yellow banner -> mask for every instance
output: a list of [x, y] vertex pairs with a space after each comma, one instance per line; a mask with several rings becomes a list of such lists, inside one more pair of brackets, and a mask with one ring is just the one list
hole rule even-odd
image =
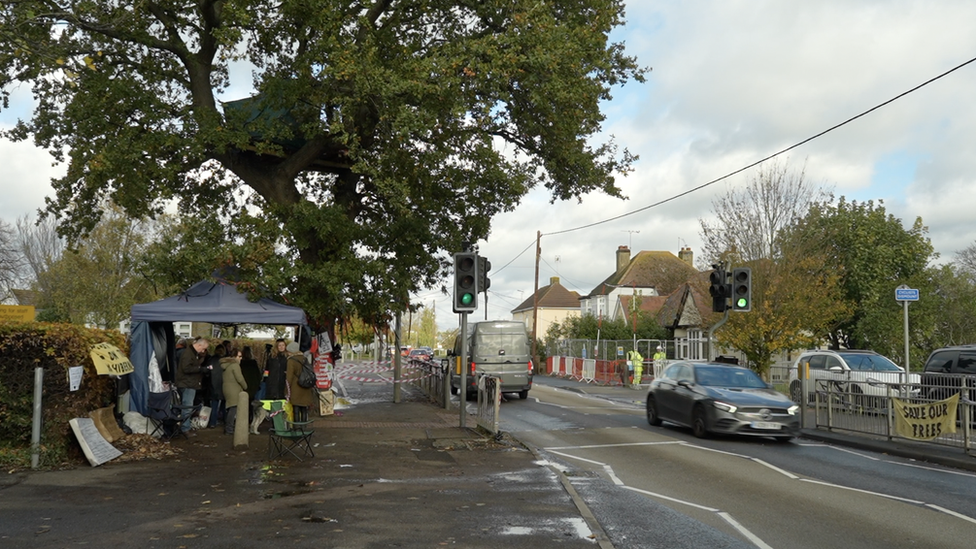
[[11, 322], [32, 322], [35, 318], [35, 308], [32, 306], [0, 305], [0, 322], [8, 321]]
[[893, 399], [895, 415], [895, 430], [900, 437], [921, 440], [931, 440], [943, 434], [956, 432], [956, 419], [959, 396], [958, 393], [947, 399], [929, 403], [913, 403], [897, 398]]
[[97, 373], [101, 375], [124, 375], [134, 371], [134, 367], [127, 357], [116, 347], [109, 343], [100, 343], [92, 346], [90, 354], [96, 368]]

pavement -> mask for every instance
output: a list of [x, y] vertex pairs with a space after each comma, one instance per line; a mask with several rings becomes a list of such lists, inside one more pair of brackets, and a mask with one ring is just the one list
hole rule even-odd
[[[348, 398], [339, 399], [338, 414], [314, 419], [313, 457], [268, 459], [267, 423], [245, 448], [233, 448], [232, 437], [216, 429], [195, 430], [190, 438], [173, 440], [169, 445], [179, 453], [175, 458], [116, 463], [58, 471], [0, 473], [0, 546], [7, 549], [87, 546], [96, 547], [184, 548], [263, 547], [280, 543], [346, 548], [411, 547], [519, 548], [615, 546], [595, 517], [607, 510], [589, 508], [562, 471], [506, 434], [496, 437], [474, 428], [458, 427], [458, 412], [430, 405], [415, 389], [405, 388], [401, 403], [393, 403], [388, 389], [355, 382], [346, 384]], [[803, 437], [976, 471], [976, 459], [959, 450], [804, 429]], [[539, 382], [590, 395], [642, 404], [644, 391], [591, 385], [548, 376]]]

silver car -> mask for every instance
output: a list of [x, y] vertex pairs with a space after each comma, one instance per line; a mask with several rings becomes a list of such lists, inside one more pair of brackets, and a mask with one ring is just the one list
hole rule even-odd
[[662, 375], [652, 381], [647, 397], [646, 412], [649, 425], [657, 426], [666, 421], [691, 428], [695, 436], [704, 438], [710, 433], [772, 437], [780, 441], [789, 441], [799, 434], [800, 425], [798, 413], [799, 407], [786, 396], [771, 388], [754, 372], [746, 368], [728, 364], [710, 363], [677, 362], [669, 365]]

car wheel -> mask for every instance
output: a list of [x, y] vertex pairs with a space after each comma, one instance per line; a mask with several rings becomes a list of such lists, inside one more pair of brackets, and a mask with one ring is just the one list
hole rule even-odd
[[692, 415], [692, 430], [695, 437], [700, 438], [707, 438], [708, 434], [706, 420], [706, 415], [704, 407], [698, 404], [694, 409]]
[[528, 398], [528, 396], [529, 390], [527, 389], [523, 390], [518, 393], [520, 399], [524, 400]]
[[790, 386], [790, 393], [791, 399], [794, 403], [798, 404], [802, 404], [802, 392], [801, 384], [799, 380], [794, 380]]
[[647, 422], [652, 426], [660, 426], [662, 423], [662, 421], [658, 414], [656, 402], [653, 396], [648, 396], [647, 401], [646, 408]]

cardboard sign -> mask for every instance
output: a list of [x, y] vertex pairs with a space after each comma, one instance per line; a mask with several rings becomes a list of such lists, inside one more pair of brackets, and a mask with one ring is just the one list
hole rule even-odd
[[35, 316], [35, 308], [32, 306], [0, 305], [0, 322], [6, 321], [13, 322], [30, 322], [34, 320]]
[[109, 343], [99, 343], [92, 347], [90, 354], [99, 375], [124, 375], [134, 371], [134, 367], [127, 357], [116, 347]]

